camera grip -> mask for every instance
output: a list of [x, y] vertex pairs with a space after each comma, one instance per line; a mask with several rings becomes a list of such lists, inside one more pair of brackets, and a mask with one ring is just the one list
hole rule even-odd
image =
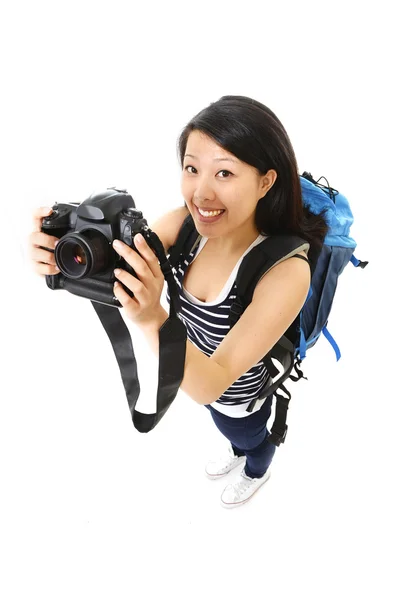
[[46, 282], [49, 287], [54, 290], [59, 289], [63, 289], [68, 291], [73, 294], [90, 300], [96, 302], [110, 306], [120, 308], [121, 305], [114, 295], [113, 290], [113, 283], [92, 279], [86, 278], [82, 280], [77, 280], [71, 279], [60, 274], [53, 276], [46, 276]]

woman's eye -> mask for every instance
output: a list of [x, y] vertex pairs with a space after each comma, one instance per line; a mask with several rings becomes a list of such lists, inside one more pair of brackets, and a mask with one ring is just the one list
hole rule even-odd
[[[185, 171], [186, 171], [191, 174], [195, 174], [197, 172], [196, 168], [191, 165], [188, 165], [184, 167]], [[220, 170], [218, 174], [220, 173], [225, 174], [221, 177], [218, 178], [228, 178], [229, 175], [233, 175], [232, 174], [230, 171], [226, 170]], [[189, 170], [192, 169], [193, 171]]]
[[[228, 175], [226, 176], [233, 174], [227, 170], [223, 170], [218, 173], [224, 173]], [[224, 176], [221, 178], [226, 178], [228, 177], [224, 177]]]

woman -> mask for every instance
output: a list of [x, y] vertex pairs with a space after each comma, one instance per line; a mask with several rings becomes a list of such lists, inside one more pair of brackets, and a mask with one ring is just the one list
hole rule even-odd
[[[310, 214], [303, 206], [296, 158], [285, 129], [272, 111], [257, 101], [241, 96], [225, 96], [196, 115], [182, 131], [178, 144], [182, 173], [181, 187], [185, 206], [169, 212], [151, 226], [167, 250], [174, 244], [185, 217], [190, 213], [202, 239], [187, 261], [182, 261], [176, 274], [182, 305], [180, 317], [186, 325], [188, 335], [184, 376], [180, 389], [200, 404], [206, 405], [217, 427], [230, 443], [225, 456], [206, 465], [206, 474], [213, 479], [221, 477], [239, 465], [244, 465], [236, 481], [226, 487], [221, 496], [221, 504], [228, 509], [246, 503], [268, 479], [275, 448], [268, 440], [267, 422], [271, 412], [271, 397], [257, 402], [251, 414], [245, 410], [262, 388], [268, 375], [261, 360], [293, 322], [306, 300], [310, 282], [310, 269], [306, 257], [309, 250], [320, 246], [327, 230], [323, 216]], [[122, 270], [116, 272], [115, 294], [124, 308], [126, 314], [144, 333], [154, 352], [158, 355], [158, 331], [169, 315], [159, 303], [165, 281], [154, 253], [140, 236], [134, 236], [139, 254], [118, 240], [114, 240], [114, 248], [135, 270], [137, 278]], [[263, 276], [256, 286], [252, 301], [231, 331], [228, 325], [229, 308], [235, 296], [235, 278], [243, 257], [267, 236], [282, 233], [296, 234], [304, 240], [296, 255], [281, 262]], [[57, 273], [53, 254], [38, 247], [54, 248], [55, 239], [40, 232], [41, 221], [52, 209], [39, 209], [35, 214], [36, 231], [31, 236], [31, 253], [37, 272], [43, 275]], [[135, 295], [132, 299], [117, 281], [128, 287]]]

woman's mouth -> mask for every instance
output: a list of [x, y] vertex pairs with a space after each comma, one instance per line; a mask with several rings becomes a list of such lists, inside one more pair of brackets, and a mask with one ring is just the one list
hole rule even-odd
[[205, 211], [201, 209], [201, 211], [195, 204], [195, 209], [197, 214], [198, 220], [202, 223], [212, 223], [218, 221], [223, 215], [225, 211], [226, 210]]

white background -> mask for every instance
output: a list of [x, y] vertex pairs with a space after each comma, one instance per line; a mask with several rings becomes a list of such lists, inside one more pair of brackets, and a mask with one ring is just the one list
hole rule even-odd
[[[398, 123], [397, 31], [391, 2], [183, 2], [37, 2], [3, 2], [0, 15], [1, 97], [1, 201], [2, 205], [0, 471], [0, 595], [3, 600], [172, 598], [273, 597], [283, 600], [294, 598], [397, 598], [397, 406], [397, 292], [392, 291], [396, 278]], [[357, 257], [371, 262], [365, 271], [348, 266], [342, 275], [329, 326], [343, 353], [339, 364], [327, 342], [321, 340], [303, 364], [308, 380], [292, 386], [288, 437], [276, 454], [272, 478], [245, 507], [228, 512], [219, 505], [219, 494], [232, 477], [214, 483], [203, 476], [204, 462], [224, 445], [206, 410], [181, 392], [160, 424], [149, 434], [139, 434], [133, 427], [113, 351], [89, 302], [64, 292], [52, 293], [29, 266], [26, 243], [34, 207], [66, 201], [82, 202], [93, 190], [115, 185], [126, 187], [149, 222], [182, 203], [176, 147], [179, 132], [194, 114], [224, 94], [248, 95], [271, 107], [286, 127], [296, 152], [300, 171], [309, 170], [317, 178], [323, 175], [349, 198], [355, 219], [351, 232], [358, 244]], [[132, 325], [143, 404], [151, 413], [156, 391], [157, 359]]]

